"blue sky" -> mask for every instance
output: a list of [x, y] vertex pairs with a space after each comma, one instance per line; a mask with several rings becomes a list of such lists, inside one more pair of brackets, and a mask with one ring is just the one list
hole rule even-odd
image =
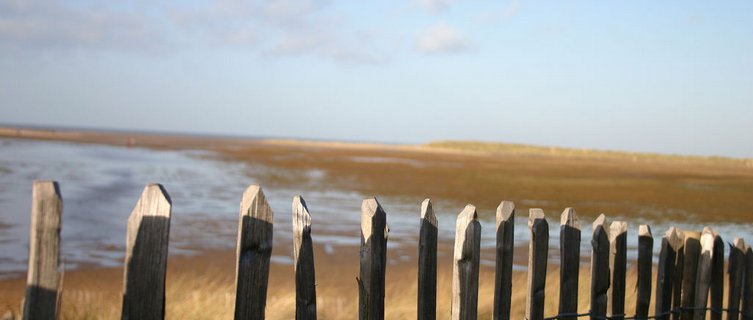
[[286, 0], [252, 1], [72, 1], [0, 0], [0, 123], [88, 127], [242, 135], [410, 143], [442, 139], [464, 139], [589, 148], [743, 157], [753, 157], [753, 1], [575, 1], [541, 2], [464, 0], [350, 1]]

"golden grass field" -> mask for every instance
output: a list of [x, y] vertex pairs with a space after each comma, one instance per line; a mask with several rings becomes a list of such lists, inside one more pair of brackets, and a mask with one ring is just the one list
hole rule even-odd
[[[717, 221], [750, 223], [753, 219], [753, 164], [752, 160], [709, 157], [690, 157], [469, 142], [439, 142], [413, 146], [262, 140], [176, 136], [135, 135], [138, 146], [165, 149], [202, 149], [215, 151], [223, 158], [275, 168], [255, 178], [264, 186], [308, 185], [312, 188], [330, 188], [356, 191], [360, 193], [400, 197], [417, 204], [426, 197], [460, 204], [474, 203], [482, 215], [489, 217], [500, 200], [514, 200], [520, 213], [535, 205], [549, 212], [559, 212], [566, 207], [575, 207], [581, 217], [594, 217], [603, 212], [611, 216], [640, 217], [657, 221], [691, 221], [712, 224]], [[233, 316], [235, 252], [206, 252], [200, 256], [171, 258], [168, 264], [167, 317], [171, 319], [228, 319]], [[61, 315], [63, 319], [109, 319], [119, 317], [122, 271], [116, 268], [84, 268], [66, 272]], [[317, 252], [317, 291], [319, 316], [323, 319], [354, 319], [357, 315], [358, 247], [329, 257]], [[415, 256], [412, 260], [388, 266], [386, 309], [388, 319], [415, 318], [416, 290]], [[294, 310], [292, 266], [273, 264], [267, 306], [268, 319], [292, 319]], [[122, 145], [131, 134], [0, 129], [0, 136]], [[10, 309], [17, 314], [23, 295], [24, 279], [0, 280], [0, 314]], [[438, 316], [447, 319], [450, 308], [450, 260], [440, 260], [438, 283]], [[489, 319], [492, 308], [493, 270], [482, 266], [479, 297], [479, 314]], [[514, 278], [513, 319], [520, 319], [525, 309], [525, 272], [516, 272]], [[547, 315], [556, 315], [559, 277], [557, 266], [552, 266], [547, 279]], [[585, 267], [580, 276], [580, 310], [588, 311], [589, 278]], [[630, 315], [634, 309], [635, 270], [628, 268], [627, 309]], [[326, 172], [323, 180], [312, 181], [306, 174], [310, 169]], [[727, 239], [735, 235], [721, 235]]]

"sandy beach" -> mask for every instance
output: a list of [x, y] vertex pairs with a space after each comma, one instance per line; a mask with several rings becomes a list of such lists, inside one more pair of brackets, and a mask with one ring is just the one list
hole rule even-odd
[[[753, 221], [753, 169], [748, 165], [750, 160], [575, 151], [565, 149], [525, 148], [521, 146], [485, 147], [446, 144], [402, 145], [256, 139], [78, 131], [0, 128], [0, 137], [167, 150], [199, 150], [212, 152], [201, 157], [267, 168], [252, 173], [255, 181], [274, 190], [285, 190], [294, 186], [306, 190], [349, 190], [361, 195], [377, 195], [389, 211], [391, 203], [400, 212], [410, 212], [410, 205], [415, 204], [415, 221], [422, 199], [431, 198], [450, 219], [467, 203], [474, 203], [484, 221], [493, 221], [494, 211], [501, 200], [515, 201], [518, 218], [525, 219], [529, 208], [543, 208], [550, 220], [559, 221], [559, 211], [573, 206], [583, 220], [583, 234], [591, 233], [589, 222], [602, 212], [612, 219], [626, 219], [633, 236], [637, 233], [637, 220], [659, 225], [715, 225], [719, 223], [747, 225]], [[231, 318], [234, 299], [235, 252], [230, 249], [198, 249], [192, 254], [171, 256], [168, 265], [167, 317], [171, 319]], [[122, 285], [122, 268], [81, 265], [66, 272], [63, 299], [63, 318], [118, 318]], [[358, 246], [343, 245], [334, 250], [315, 242], [318, 298], [321, 319], [355, 318], [357, 303]], [[398, 229], [397, 249], [389, 250], [387, 318], [413, 317], [415, 310], [416, 248], [410, 246], [414, 239], [401, 236]], [[267, 313], [271, 319], [290, 319], [294, 307], [292, 265], [273, 261]], [[440, 315], [449, 313], [449, 281], [452, 241], [443, 241], [439, 243]], [[17, 313], [22, 299], [25, 280], [21, 275], [0, 281], [0, 314], [9, 310]], [[482, 264], [479, 312], [486, 319], [491, 311], [493, 265]], [[275, 242], [274, 256], [290, 256], [289, 241]], [[358, 228], [330, 232], [357, 240]], [[517, 260], [525, 260], [525, 243], [516, 243]], [[517, 271], [515, 284], [524, 285], [525, 272]], [[557, 271], [550, 271], [548, 286], [557, 284]], [[583, 272], [580, 285], [586, 290], [589, 281]], [[726, 239], [731, 239], [739, 234], [721, 234]], [[224, 232], [224, 239], [232, 237], [232, 230]], [[656, 238], [666, 230], [654, 229]], [[631, 292], [633, 280], [629, 280], [627, 292]], [[524, 307], [524, 299], [514, 305]], [[517, 308], [512, 314], [519, 314], [523, 309]], [[286, 217], [290, 212], [275, 212]], [[548, 312], [557, 311], [554, 303]]]

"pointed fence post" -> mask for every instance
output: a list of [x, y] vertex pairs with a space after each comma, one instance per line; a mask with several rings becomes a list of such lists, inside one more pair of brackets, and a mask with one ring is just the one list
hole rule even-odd
[[240, 205], [238, 236], [237, 239], [236, 290], [235, 319], [264, 319], [271, 254], [273, 245], [273, 214], [260, 185], [251, 185], [244, 191]]
[[478, 220], [476, 209], [473, 205], [467, 205], [464, 209], [458, 216], [456, 223], [456, 229], [453, 268], [451, 319], [456, 320], [475, 320], [477, 316], [480, 252], [481, 226]]
[[560, 281], [559, 314], [563, 316], [559, 319], [566, 320], [577, 320], [576, 313], [577, 315], [579, 280], [581, 231], [579, 221], [573, 208], [567, 208], [561, 213], [560, 240], [561, 261], [560, 272]]
[[63, 202], [58, 183], [54, 181], [34, 181], [32, 192], [31, 221], [27, 281], [23, 309], [23, 319], [55, 319], [57, 316], [61, 277], [59, 270], [60, 266], [60, 235], [62, 224]]
[[591, 320], [598, 320], [606, 318], [608, 299], [608, 292], [610, 285], [610, 274], [609, 265], [610, 253], [609, 232], [605, 215], [601, 214], [593, 223], [593, 236], [591, 241], [592, 247], [591, 274]]
[[674, 269], [673, 276], [673, 283], [672, 287], [673, 291], [672, 304], [672, 320], [680, 320], [681, 312], [677, 310], [681, 310], [681, 303], [682, 283], [684, 271], [684, 256], [685, 252], [684, 248], [685, 242], [685, 232], [679, 229], [676, 229], [679, 236], [681, 240], [681, 245], [677, 252]]
[[543, 210], [534, 208], [529, 210], [529, 216], [528, 225], [530, 229], [531, 239], [529, 247], [529, 257], [527, 281], [528, 285], [526, 311], [526, 320], [544, 320], [545, 292], [548, 253], [549, 229]]
[[315, 276], [314, 255], [311, 234], [311, 217], [305, 201], [300, 195], [293, 198], [292, 207], [293, 243], [293, 256], [296, 285], [296, 320], [317, 320], [316, 297]]
[[706, 319], [706, 310], [709, 294], [709, 290], [711, 278], [714, 243], [714, 233], [709, 227], [705, 227], [700, 238], [701, 251], [698, 259], [696, 280], [695, 283], [695, 298], [693, 311], [693, 320], [702, 320]]
[[436, 319], [436, 279], [437, 257], [437, 239], [438, 235], [437, 220], [430, 199], [425, 199], [422, 203], [420, 217], [419, 252], [418, 265], [418, 275], [417, 320], [432, 320]]
[[658, 264], [657, 275], [655, 305], [655, 311], [656, 319], [661, 320], [666, 320], [670, 318], [670, 313], [672, 306], [675, 267], [675, 262], [682, 246], [682, 240], [677, 229], [672, 226], [666, 233], [662, 240]]
[[712, 256], [712, 265], [710, 290], [710, 320], [722, 320], [723, 297], [724, 293], [724, 281], [725, 249], [725, 243], [719, 234], [711, 228], [714, 235], [714, 244]]
[[128, 220], [126, 256], [124, 267], [124, 281], [122, 315], [122, 319], [163, 319], [165, 304], [165, 281], [168, 253], [168, 248], [171, 214], [171, 199], [162, 185], [152, 183], [145, 187], [139, 199]]
[[622, 221], [615, 221], [611, 223], [609, 235], [610, 243], [610, 251], [609, 268], [611, 272], [611, 284], [608, 291], [609, 300], [608, 303], [608, 312], [612, 320], [621, 320], [625, 318], [625, 299], [626, 277], [627, 253], [627, 223]]
[[749, 244], [745, 250], [744, 258], [745, 262], [745, 266], [743, 287], [742, 291], [741, 312], [741, 318], [744, 320], [753, 320], [753, 249]]
[[651, 297], [652, 271], [653, 243], [653, 239], [650, 226], [646, 225], [639, 225], [638, 256], [638, 260], [637, 264], [638, 268], [636, 305], [636, 319], [647, 319], [648, 315]]
[[363, 200], [361, 210], [361, 238], [360, 261], [360, 276], [357, 280], [359, 287], [359, 320], [384, 320], [385, 275], [387, 258], [386, 254], [389, 229], [386, 222], [386, 214], [376, 198], [373, 197]]
[[696, 285], [698, 264], [701, 246], [700, 243], [700, 233], [693, 231], [685, 231], [684, 256], [684, 267], [682, 281], [682, 289], [681, 302], [682, 314], [681, 319], [693, 319], [693, 309], [695, 302], [695, 291]]
[[727, 320], [737, 320], [739, 316], [740, 306], [740, 301], [742, 289], [742, 284], [744, 280], [745, 254], [745, 250], [746, 246], [742, 238], [735, 238], [730, 248], [729, 261], [728, 259], [729, 271], [728, 270], [729, 278], [729, 287]]
[[498, 207], [496, 213], [496, 263], [494, 304], [493, 320], [509, 320], [510, 316], [512, 289], [512, 269], [514, 246], [514, 227], [515, 207], [513, 202], [507, 201], [502, 201]]

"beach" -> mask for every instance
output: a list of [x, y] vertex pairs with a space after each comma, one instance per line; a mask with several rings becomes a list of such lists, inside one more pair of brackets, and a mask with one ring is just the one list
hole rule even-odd
[[[7, 310], [18, 312], [24, 289], [24, 243], [28, 243], [28, 210], [33, 179], [59, 179], [65, 203], [63, 235], [64, 255], [69, 255], [62, 298], [63, 318], [117, 318], [123, 277], [120, 265], [125, 237], [125, 221], [142, 187], [150, 182], [163, 182], [174, 201], [167, 288], [167, 317], [173, 319], [231, 318], [234, 301], [235, 244], [240, 196], [247, 185], [258, 183], [263, 187], [275, 214], [275, 234], [267, 313], [269, 319], [290, 319], [294, 305], [290, 201], [297, 194], [304, 196], [312, 213], [319, 311], [322, 318], [354, 318], [357, 312], [357, 290], [360, 201], [375, 195], [386, 210], [390, 227], [386, 301], [388, 319], [415, 315], [416, 259], [420, 202], [431, 197], [440, 222], [438, 315], [449, 313], [449, 286], [455, 217], [469, 202], [476, 206], [482, 225], [482, 246], [480, 315], [490, 316], [494, 261], [494, 213], [502, 199], [516, 203], [515, 282], [524, 286], [528, 233], [526, 222], [529, 208], [542, 208], [550, 221], [550, 261], [557, 266], [559, 215], [565, 207], [575, 207], [583, 227], [582, 255], [584, 268], [589, 260], [590, 222], [603, 212], [611, 220], [628, 221], [630, 258], [634, 259], [638, 224], [651, 224], [656, 239], [670, 226], [699, 231], [705, 225], [713, 226], [726, 241], [738, 236], [753, 240], [753, 198], [753, 171], [744, 160], [579, 151], [523, 147], [480, 148], [476, 145], [402, 145], [82, 131], [5, 128], [0, 130], [4, 150], [12, 150], [1, 157], [0, 172], [9, 182], [0, 195], [0, 234], [5, 254], [0, 276], [0, 315]], [[556, 269], [550, 270], [548, 287], [557, 283]], [[112, 217], [96, 219], [96, 215], [112, 211]], [[86, 231], [102, 227], [102, 234]], [[585, 272], [580, 284], [589, 284]]]

